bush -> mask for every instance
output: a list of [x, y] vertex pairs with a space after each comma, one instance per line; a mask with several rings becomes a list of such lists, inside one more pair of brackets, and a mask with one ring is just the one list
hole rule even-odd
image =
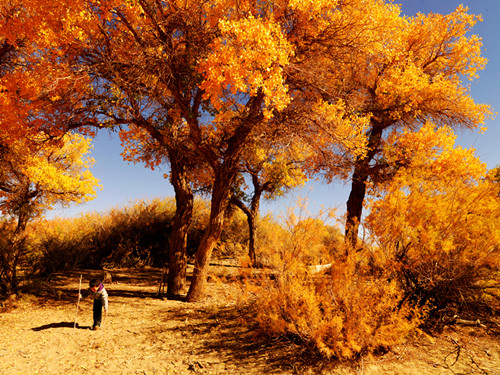
[[437, 176], [432, 183], [427, 181], [417, 183], [404, 189], [393, 189], [382, 199], [372, 203], [371, 211], [366, 220], [369, 231], [374, 235], [379, 247], [380, 258], [385, 259], [384, 268], [391, 269], [405, 291], [406, 296], [421, 304], [430, 304], [437, 315], [452, 310], [451, 314], [473, 314], [500, 308], [500, 299], [498, 295], [500, 288], [500, 212], [499, 185], [486, 176], [482, 179], [461, 181], [456, 178], [439, 181]]
[[128, 207], [110, 210], [107, 214], [90, 213], [73, 219], [56, 219], [39, 224], [32, 236], [36, 238], [33, 246], [34, 250], [31, 255], [35, 270], [39, 273], [44, 274], [80, 267], [86, 268], [117, 267], [129, 267], [137, 265], [147, 265], [162, 266], [168, 257], [168, 236], [170, 232], [174, 208], [171, 200], [155, 200], [150, 202], [138, 202]]
[[[40, 221], [30, 227], [31, 251], [29, 255], [29, 263], [35, 272], [42, 275], [75, 268], [87, 268], [148, 266], [163, 267], [168, 261], [169, 244], [168, 240], [172, 229], [172, 224], [175, 211], [175, 201], [172, 197], [162, 200], [140, 201], [126, 207], [115, 208], [103, 214], [91, 213], [75, 218]], [[246, 224], [240, 216], [237, 215], [226, 222], [222, 239], [215, 254], [221, 256], [235, 256], [244, 251], [247, 231]], [[198, 199], [194, 203], [193, 219], [188, 234], [187, 252], [189, 256], [194, 255], [202, 238], [209, 214], [208, 202]]]
[[[322, 356], [348, 359], [370, 352], [375, 352], [393, 345], [403, 340], [420, 323], [420, 316], [416, 310], [403, 301], [403, 294], [395, 281], [390, 281], [385, 277], [374, 277], [360, 268], [360, 254], [355, 254], [343, 259], [328, 257], [333, 249], [321, 248], [322, 238], [317, 234], [325, 231], [316, 220], [294, 222], [300, 225], [289, 225], [290, 232], [287, 240], [269, 257], [273, 259], [273, 272], [271, 277], [263, 275], [255, 283], [255, 276], [247, 279], [248, 296], [256, 296], [251, 305], [255, 313], [255, 319], [261, 333], [268, 335], [291, 335], [300, 339], [302, 343], [317, 350]], [[315, 273], [310, 265], [320, 258], [324, 261], [331, 261], [331, 267], [325, 272]]]

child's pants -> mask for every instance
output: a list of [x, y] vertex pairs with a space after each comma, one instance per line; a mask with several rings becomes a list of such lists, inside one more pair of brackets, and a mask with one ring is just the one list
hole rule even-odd
[[103, 301], [100, 299], [96, 300], [94, 300], [93, 307], [93, 317], [94, 321], [93, 326], [101, 326], [102, 317], [102, 313]]

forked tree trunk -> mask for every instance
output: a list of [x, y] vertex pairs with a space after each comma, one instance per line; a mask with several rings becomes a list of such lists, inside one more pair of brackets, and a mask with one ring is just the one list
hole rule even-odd
[[175, 162], [176, 159], [170, 158], [175, 161], [171, 163], [171, 182], [174, 187], [176, 203], [176, 209], [172, 231], [169, 240], [169, 255], [167, 296], [178, 296], [182, 294], [186, 280], [187, 256], [187, 240], [188, 230], [192, 220], [193, 207], [194, 197], [182, 164]]
[[[246, 116], [239, 119], [240, 122], [234, 131], [227, 143], [228, 145], [222, 158], [216, 154], [213, 150], [205, 150], [214, 167], [214, 178], [212, 192], [210, 217], [209, 222], [197, 251], [191, 284], [188, 292], [187, 299], [188, 302], [196, 302], [204, 298], [207, 279], [208, 266], [213, 249], [220, 238], [224, 222], [224, 216], [230, 201], [230, 191], [235, 181], [242, 151], [246, 140], [251, 131], [263, 118], [261, 111], [264, 95], [260, 89], [256, 96], [250, 98], [246, 106], [247, 107]], [[194, 132], [199, 138], [199, 131]], [[199, 143], [200, 139], [195, 143]], [[223, 160], [221, 164], [218, 163]]]

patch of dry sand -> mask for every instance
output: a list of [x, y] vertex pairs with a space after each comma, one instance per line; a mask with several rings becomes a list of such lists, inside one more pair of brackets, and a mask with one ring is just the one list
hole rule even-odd
[[[208, 299], [201, 304], [156, 298], [155, 294], [160, 271], [152, 269], [140, 270], [112, 270], [113, 283], [106, 285], [109, 295], [110, 311], [100, 332], [87, 329], [92, 323], [92, 301], [88, 299], [81, 302], [78, 314], [78, 328], [74, 329], [79, 272], [56, 276], [52, 282], [57, 297], [21, 298], [15, 308], [0, 313], [0, 374], [225, 374], [354, 374], [383, 375], [500, 374], [500, 345], [498, 339], [487, 335], [485, 329], [475, 327], [450, 329], [433, 338], [421, 336], [404, 345], [400, 345], [381, 357], [365, 358], [351, 364], [322, 361], [287, 340], [268, 340], [256, 337], [242, 322], [235, 296], [238, 290], [238, 284], [208, 283]], [[85, 284], [96, 273], [91, 271], [82, 271]]]

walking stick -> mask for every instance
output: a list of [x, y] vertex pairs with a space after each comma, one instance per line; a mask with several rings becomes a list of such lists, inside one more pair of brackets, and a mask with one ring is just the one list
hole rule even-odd
[[78, 300], [76, 308], [75, 318], [74, 329], [76, 329], [77, 322], [77, 318], [79, 306], [80, 299], [81, 293], [81, 287], [82, 279], [82, 275], [80, 275], [79, 286], [78, 296]]

